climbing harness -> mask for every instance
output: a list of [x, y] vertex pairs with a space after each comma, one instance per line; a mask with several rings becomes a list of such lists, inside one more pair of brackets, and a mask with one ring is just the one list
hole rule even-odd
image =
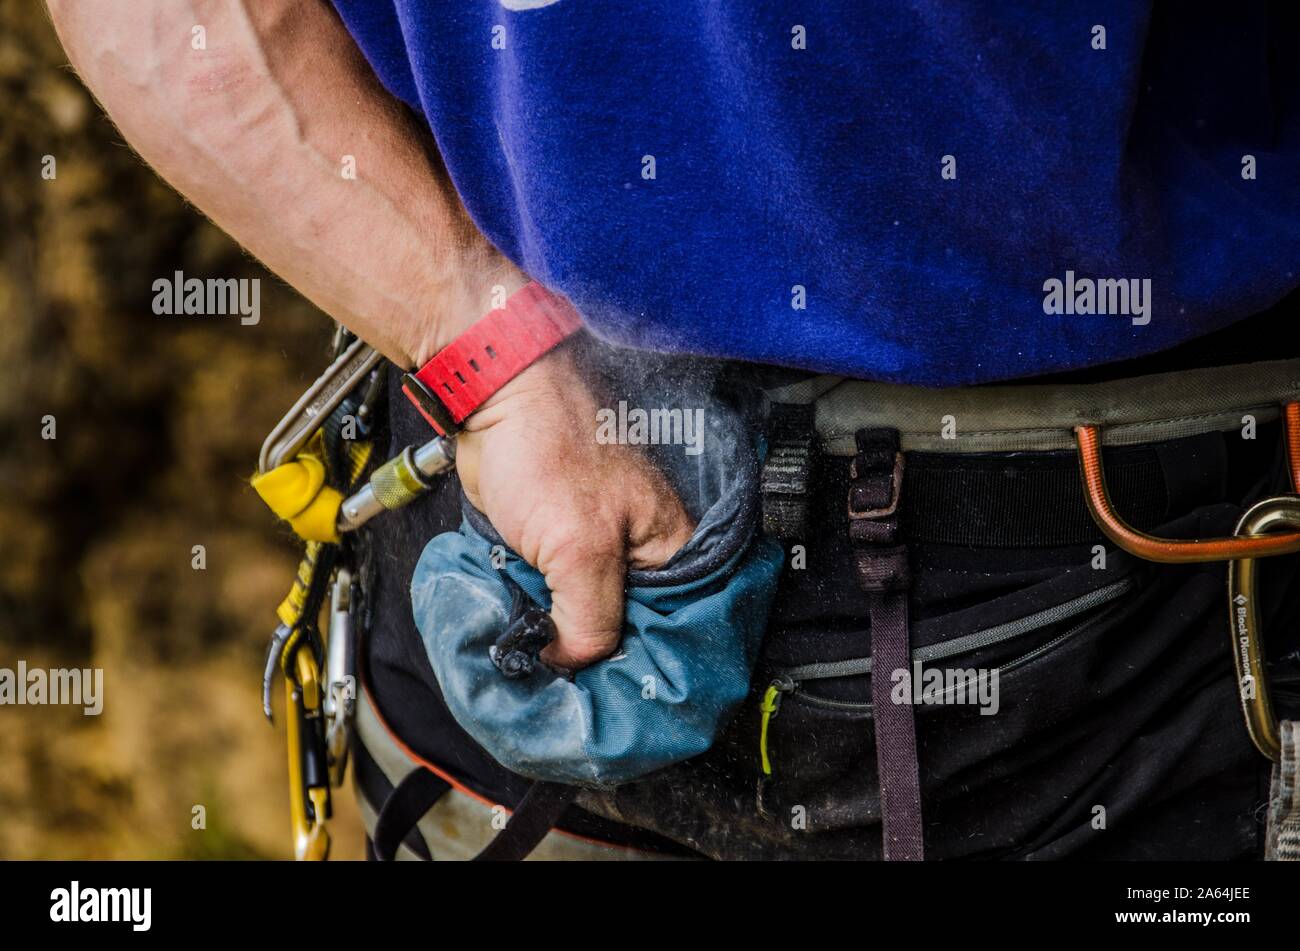
[[[290, 787], [290, 814], [296, 859], [327, 859], [330, 841], [325, 824], [331, 813], [331, 788], [341, 784], [347, 764], [349, 727], [357, 694], [354, 636], [365, 613], [364, 594], [370, 569], [367, 546], [356, 531], [378, 513], [408, 504], [432, 486], [430, 479], [454, 465], [454, 447], [442, 436], [419, 448], [409, 447], [371, 472], [375, 418], [384, 392], [385, 370], [380, 354], [340, 328], [334, 343], [334, 360], [280, 421], [263, 443], [252, 485], [270, 508], [304, 540], [305, 546], [290, 593], [277, 609], [279, 623], [271, 637], [263, 677], [263, 713], [272, 719], [271, 694], [277, 667], [284, 677]], [[323, 637], [317, 621], [328, 598], [328, 623]]]
[[[861, 583], [873, 601], [872, 631], [883, 626], [885, 639], [899, 626], [887, 608], [891, 586], [905, 585], [906, 569], [891, 549], [903, 542], [888, 527], [902, 471], [891, 471], [889, 451], [877, 450], [863, 463], [863, 433], [898, 432], [898, 449], [908, 457], [906, 534], [961, 546], [976, 538], [1012, 548], [1053, 539], [1062, 544], [1095, 525], [1117, 547], [1143, 560], [1165, 563], [1226, 562], [1233, 649], [1248, 735], [1260, 752], [1275, 762], [1268, 857], [1300, 857], [1300, 729], [1276, 720], [1270, 699], [1256, 597], [1256, 559], [1300, 552], [1300, 361], [1282, 360], [1239, 366], [1222, 366], [1083, 384], [1030, 384], [937, 390], [831, 377], [811, 377], [791, 383], [778, 374], [766, 389], [769, 451], [762, 475], [762, 504], [767, 531], [804, 545], [815, 527], [805, 518], [816, 456], [834, 473], [835, 458], [849, 461], [849, 549]], [[1120, 517], [1107, 482], [1101, 449], [1151, 446], [1280, 418], [1284, 421], [1291, 493], [1260, 501], [1242, 517], [1232, 536], [1190, 539], [1151, 536]], [[921, 857], [913, 776], [914, 731], [901, 719], [876, 724], [884, 839], [887, 857]], [[758, 706], [759, 812], [764, 812], [765, 788], [779, 793], [772, 735], [785, 698], [800, 690], [798, 680], [815, 676], [840, 678], [870, 673], [859, 659], [778, 667]], [[1046, 476], [1012, 485], [1002, 472], [973, 463], [961, 472], [959, 485], [934, 464], [912, 466], [929, 458], [994, 453], [1049, 453], [1072, 448], [1078, 456], [1073, 486], [1059, 485]], [[1130, 459], [1111, 471], [1116, 498], [1135, 524], [1149, 524], [1166, 503], [1138, 490], [1144, 478]], [[1020, 518], [1016, 492], [1036, 491], [1059, 501], [1059, 519]], [[956, 520], [936, 499], [955, 488], [978, 502], [976, 513]], [[853, 706], [872, 715], [893, 705], [835, 701], [837, 710]], [[1073, 514], [1081, 481], [1085, 505]], [[936, 420], [952, 420], [951, 432], [936, 425]], [[1040, 497], [1036, 509], [1057, 511]], [[872, 646], [872, 653], [906, 641]]]
[[[334, 361], [272, 432], [262, 450], [253, 486], [305, 542], [304, 553], [269, 648], [264, 684], [265, 713], [277, 666], [285, 679], [295, 857], [318, 860], [327, 856], [331, 788], [339, 785], [348, 762], [349, 726], [359, 701], [356, 641], [364, 632], [370, 560], [363, 527], [373, 516], [415, 500], [454, 464], [454, 426], [421, 446], [408, 446], [381, 466], [372, 458], [374, 425], [388, 370], [374, 351], [345, 333], [337, 335]], [[1256, 598], [1258, 558], [1300, 552], [1300, 401], [1282, 404], [1293, 493], [1260, 500], [1242, 516], [1232, 536], [1189, 540], [1157, 537], [1140, 531], [1120, 518], [1106, 484], [1101, 443], [1132, 445], [1183, 434], [1156, 426], [1194, 426], [1196, 432], [1225, 427], [1234, 415], [1221, 406], [1259, 406], [1258, 402], [1218, 401], [1203, 412], [1153, 421], [1123, 415], [1144, 402], [1126, 392], [1123, 400], [1096, 413], [1020, 401], [1026, 408], [1006, 435], [979, 427], [963, 451], [1006, 451], [1004, 437], [1026, 452], [1062, 448], [1060, 422], [1069, 414], [1088, 514], [1113, 543], [1139, 558], [1162, 563], [1226, 562], [1233, 651], [1247, 731], [1257, 749], [1276, 764], [1269, 813], [1268, 858], [1300, 858], [1300, 734], [1289, 721], [1277, 722], [1270, 699]], [[797, 538], [806, 528], [811, 448], [820, 445], [837, 455], [853, 455], [849, 504], [855, 565], [873, 604], [873, 655], [907, 658], [907, 555], [895, 528], [904, 452], [918, 449], [921, 428], [883, 425], [847, 429], [848, 405], [883, 405], [863, 398], [871, 384], [851, 383], [787, 397], [801, 408], [786, 414], [770, 434], [774, 451], [762, 482], [765, 521], [781, 535]], [[913, 722], [880, 723], [880, 774], [887, 779], [888, 857], [923, 857]], [[391, 858], [406, 833], [451, 784], [428, 765], [419, 765], [384, 805], [375, 834], [376, 854]], [[522, 857], [555, 823], [574, 793], [565, 783], [536, 783], [515, 814], [504, 838], [482, 857]], [[503, 674], [524, 675], [551, 634], [543, 615], [524, 618], [496, 641], [492, 659]], [[771, 777], [766, 732], [780, 702], [780, 688], [770, 688], [763, 700], [762, 770]], [[1000, 393], [973, 396], [975, 410], [1004, 414]], [[328, 604], [328, 624], [319, 631], [318, 618]], [[1203, 393], [1189, 398], [1208, 401], [1224, 394]]]

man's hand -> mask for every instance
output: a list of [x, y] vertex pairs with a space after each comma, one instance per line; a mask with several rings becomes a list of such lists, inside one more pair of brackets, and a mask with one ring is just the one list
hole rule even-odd
[[543, 653], [543, 660], [564, 667], [582, 667], [611, 653], [619, 643], [624, 613], [624, 579], [627, 568], [651, 568], [662, 564], [690, 538], [694, 525], [664, 476], [638, 451], [627, 446], [598, 443], [595, 437], [598, 401], [574, 363], [571, 341], [546, 356], [508, 384], [467, 420], [466, 429], [457, 439], [457, 467], [469, 502], [485, 513], [510, 547], [542, 572], [553, 597], [552, 614], [559, 639]]

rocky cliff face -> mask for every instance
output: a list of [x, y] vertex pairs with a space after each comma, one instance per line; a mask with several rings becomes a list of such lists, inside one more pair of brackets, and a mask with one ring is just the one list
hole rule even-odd
[[[283, 735], [264, 724], [259, 699], [262, 650], [296, 563], [296, 546], [247, 486], [262, 437], [325, 363], [331, 324], [182, 201], [132, 153], [71, 72], [40, 3], [0, 0], [0, 562], [0, 667], [103, 667], [104, 705], [100, 716], [84, 716], [81, 707], [0, 705], [0, 858], [281, 857], [289, 855]], [[261, 279], [261, 320], [247, 327], [237, 317], [155, 316], [152, 283], [179, 270], [188, 277]], [[347, 793], [340, 795], [336, 855], [359, 856], [361, 831]], [[194, 806], [204, 806], [207, 828], [194, 830]], [[202, 545], [206, 568], [195, 568], [195, 546]]]

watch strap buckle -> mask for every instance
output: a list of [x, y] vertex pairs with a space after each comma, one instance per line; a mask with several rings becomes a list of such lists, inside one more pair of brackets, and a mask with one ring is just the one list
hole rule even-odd
[[403, 375], [402, 390], [417, 409], [441, 436], [453, 436], [462, 430], [462, 422], [457, 420], [450, 408], [414, 373], [409, 372]]

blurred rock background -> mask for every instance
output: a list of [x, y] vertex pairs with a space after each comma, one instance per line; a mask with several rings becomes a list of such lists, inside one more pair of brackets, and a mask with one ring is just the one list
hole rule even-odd
[[[298, 554], [291, 535], [274, 521], [247, 484], [263, 436], [325, 364], [332, 324], [181, 200], [132, 153], [71, 71], [38, 0], [0, 0], [0, 492], [0, 667], [103, 667], [105, 702], [100, 717], [84, 716], [80, 707], [0, 707], [0, 858], [290, 858], [283, 730], [268, 727], [260, 713], [261, 663], [276, 604], [287, 590]], [[180, 269], [188, 277], [261, 278], [261, 323], [243, 327], [237, 317], [159, 317], [151, 311], [153, 281]], [[362, 833], [350, 792], [336, 793], [335, 858], [360, 857]], [[192, 568], [192, 547], [206, 547], [206, 571]], [[207, 829], [191, 829], [193, 806], [206, 809]], [[54, 416], [57, 439], [41, 438], [45, 416]], [[41, 178], [44, 156], [57, 161], [55, 179]]]

